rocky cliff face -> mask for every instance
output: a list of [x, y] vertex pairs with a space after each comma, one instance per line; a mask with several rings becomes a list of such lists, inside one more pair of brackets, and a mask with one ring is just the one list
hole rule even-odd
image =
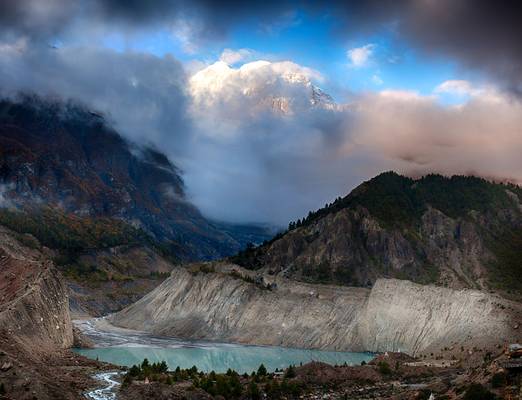
[[206, 339], [256, 344], [339, 350], [370, 351], [400, 350], [412, 354], [417, 354], [456, 345], [491, 347], [521, 337], [515, 326], [522, 316], [522, 308], [519, 303], [510, 302], [498, 296], [473, 290], [455, 290], [432, 286], [424, 286], [401, 280], [379, 279], [372, 289], [300, 283], [277, 276], [267, 275], [256, 281], [252, 274], [236, 266], [219, 264], [189, 271], [179, 268], [175, 269], [170, 278], [152, 292], [133, 305], [110, 317], [110, 321], [116, 325], [160, 334], [196, 339]]
[[69, 312], [69, 301], [67, 291], [67, 286], [51, 260], [49, 251], [44, 248], [37, 249], [24, 245], [27, 241], [28, 237], [0, 227], [0, 381], [2, 385], [2, 397], [7, 399], [76, 400], [82, 397], [86, 389], [94, 384], [90, 377], [97, 369], [104, 367], [95, 361], [90, 361], [75, 355], [67, 349], [73, 345], [73, 328]]
[[58, 350], [70, 347], [73, 342], [73, 330], [69, 312], [69, 306], [67, 288], [63, 280], [54, 268], [53, 264], [45, 254], [21, 245], [13, 233], [0, 227], [0, 335], [7, 338], [21, 348], [34, 355], [39, 354], [48, 354]]
[[522, 282], [515, 277], [521, 273], [518, 254], [522, 237], [521, 190], [518, 186], [496, 184], [472, 177], [458, 177], [446, 178], [434, 175], [415, 180], [392, 173], [385, 173], [361, 185], [348, 196], [329, 205], [290, 225], [287, 232], [257, 248], [251, 248], [230, 259], [247, 268], [281, 275], [302, 281], [369, 287], [380, 278], [408, 279], [422, 284], [433, 283], [453, 288], [493, 289], [521, 294]]

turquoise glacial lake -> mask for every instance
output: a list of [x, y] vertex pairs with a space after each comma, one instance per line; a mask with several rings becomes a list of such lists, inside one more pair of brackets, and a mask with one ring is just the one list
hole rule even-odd
[[257, 369], [262, 362], [269, 371], [288, 367], [291, 364], [297, 365], [313, 361], [319, 361], [335, 365], [340, 365], [346, 363], [350, 365], [357, 365], [364, 361], [369, 362], [375, 355], [368, 353], [342, 352], [298, 349], [268, 346], [256, 346], [198, 341], [191, 341], [153, 336], [142, 332], [114, 329], [101, 330], [92, 320], [75, 322], [85, 335], [95, 344], [95, 348], [83, 349], [75, 349], [76, 352], [89, 358], [124, 366], [131, 366], [142, 362], [145, 357], [151, 362], [166, 361], [171, 371], [178, 366], [182, 368], [189, 368], [195, 365], [199, 370], [206, 371], [226, 372], [230, 368], [240, 373], [249, 373]]

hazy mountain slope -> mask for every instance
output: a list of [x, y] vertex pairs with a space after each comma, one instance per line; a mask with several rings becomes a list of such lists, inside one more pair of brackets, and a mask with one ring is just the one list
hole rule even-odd
[[153, 149], [132, 147], [104, 122], [102, 117], [77, 105], [56, 103], [27, 97], [19, 103], [3, 100], [0, 104], [0, 180], [3, 205], [52, 204], [67, 212], [85, 216], [101, 216], [121, 219], [148, 232], [159, 240], [174, 241], [177, 246], [177, 256], [182, 260], [210, 259], [232, 254], [240, 249], [242, 244], [230, 234], [223, 231], [201, 215], [197, 209], [186, 200], [180, 171], [161, 153]]
[[347, 196], [309, 215], [305, 220], [290, 224], [288, 231], [259, 247], [247, 249], [230, 260], [243, 266], [308, 282], [336, 283], [359, 286], [370, 286], [379, 278], [400, 278], [422, 283], [435, 283], [455, 288], [490, 288], [517, 293], [522, 289], [520, 247], [522, 237], [521, 190], [518, 186], [495, 184], [478, 178], [455, 176], [449, 179], [435, 174], [416, 180], [391, 173], [382, 174], [358, 187]]

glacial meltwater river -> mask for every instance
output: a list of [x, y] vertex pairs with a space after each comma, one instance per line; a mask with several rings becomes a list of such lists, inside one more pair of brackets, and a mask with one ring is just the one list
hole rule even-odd
[[291, 364], [297, 365], [313, 361], [320, 361], [335, 365], [347, 364], [353, 365], [373, 359], [373, 353], [360, 353], [311, 350], [266, 346], [256, 346], [197, 341], [190, 341], [172, 338], [157, 337], [146, 333], [118, 328], [110, 326], [104, 319], [75, 321], [75, 325], [95, 344], [94, 348], [74, 350], [78, 353], [90, 358], [108, 362], [118, 365], [129, 366], [140, 363], [146, 358], [151, 362], [166, 361], [171, 371], [178, 366], [182, 368], [189, 368], [195, 365], [199, 370], [206, 371], [226, 372], [230, 368], [240, 373], [249, 373], [257, 369], [262, 362], [269, 371], [288, 367]]

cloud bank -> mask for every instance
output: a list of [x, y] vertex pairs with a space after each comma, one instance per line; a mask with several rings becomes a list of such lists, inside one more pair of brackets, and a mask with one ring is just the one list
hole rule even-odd
[[82, 103], [95, 110], [103, 113], [113, 126], [128, 138], [135, 142], [159, 144], [175, 158], [184, 154], [183, 147], [191, 133], [190, 121], [187, 115], [186, 76], [183, 66], [171, 56], [159, 57], [150, 54], [129, 52], [121, 53], [109, 49], [84, 47], [54, 49], [47, 47], [29, 46], [24, 41], [8, 46], [0, 46], [0, 95], [14, 97], [19, 92], [34, 93]]
[[[23, 40], [0, 48], [0, 83], [4, 95], [24, 91], [76, 100], [106, 114], [117, 130], [133, 141], [151, 143], [166, 152], [172, 160], [182, 168], [190, 197], [206, 214], [217, 219], [240, 222], [254, 221], [284, 224], [346, 193], [363, 180], [389, 168], [412, 175], [434, 172], [449, 174], [476, 174], [492, 178], [522, 182], [522, 105], [517, 98], [492, 87], [475, 87], [466, 81], [441, 82], [432, 95], [424, 96], [411, 92], [385, 90], [378, 92], [353, 95], [349, 104], [338, 104], [318, 87], [324, 78], [319, 72], [292, 62], [253, 61], [234, 68], [221, 60], [189, 76], [175, 58], [87, 47], [55, 49], [28, 46]], [[465, 103], [455, 106], [441, 105], [438, 95], [449, 92], [465, 93], [469, 98]]]
[[[518, 23], [517, 1], [496, 3], [479, 0], [402, 1], [390, 7], [381, 1], [313, 2], [265, 2], [261, 3], [163, 0], [156, 2], [109, 0], [75, 1], [6, 0], [0, 3], [0, 94], [10, 96], [23, 91], [78, 101], [105, 114], [118, 131], [135, 142], [155, 144], [182, 168], [190, 197], [206, 214], [218, 219], [241, 222], [254, 221], [285, 224], [347, 192], [363, 180], [388, 169], [414, 175], [430, 172], [472, 174], [522, 183], [522, 108], [521, 104], [522, 52], [520, 41], [522, 25]], [[221, 37], [239, 21], [254, 18], [261, 25], [300, 7], [312, 13], [336, 15], [341, 35], [390, 29], [396, 37], [431, 55], [450, 55], [463, 66], [493, 76], [492, 85], [477, 87], [464, 80], [443, 81], [426, 97], [413, 92], [386, 90], [352, 95], [347, 104], [338, 104], [319, 88], [325, 78], [319, 72], [293, 62], [252, 61], [256, 54], [247, 49], [223, 51], [221, 60], [194, 73], [171, 56], [159, 57], [141, 52], [120, 52], [96, 46], [96, 33], [111, 30], [132, 31], [154, 27], [186, 28], [187, 42]], [[88, 46], [49, 46], [53, 38], [82, 34], [88, 36]], [[353, 64], [365, 65], [373, 48], [362, 47], [349, 54]], [[450, 93], [465, 97], [458, 105], [444, 105], [439, 98]], [[375, 76], [375, 84], [383, 84], [381, 77]]]
[[[392, 169], [412, 176], [435, 172], [445, 174], [473, 174], [499, 180], [507, 180], [522, 183], [522, 160], [519, 156], [522, 149], [522, 105], [519, 100], [491, 87], [473, 87], [468, 81], [447, 81], [435, 88], [433, 95], [423, 96], [414, 92], [386, 90], [354, 96], [349, 104], [337, 105], [328, 97], [313, 98], [319, 90], [312, 82], [314, 74], [293, 63], [254, 62], [235, 69], [219, 62], [191, 77], [192, 111], [198, 121], [198, 130], [209, 139], [198, 143], [200, 168], [205, 170], [205, 179], [198, 179], [199, 171], [189, 168], [188, 182], [198, 204], [209, 213], [227, 219], [266, 219], [271, 222], [279, 222], [298, 217], [349, 191], [355, 185], [381, 171]], [[439, 93], [452, 91], [464, 92], [470, 97], [466, 103], [455, 106], [440, 104]]]

